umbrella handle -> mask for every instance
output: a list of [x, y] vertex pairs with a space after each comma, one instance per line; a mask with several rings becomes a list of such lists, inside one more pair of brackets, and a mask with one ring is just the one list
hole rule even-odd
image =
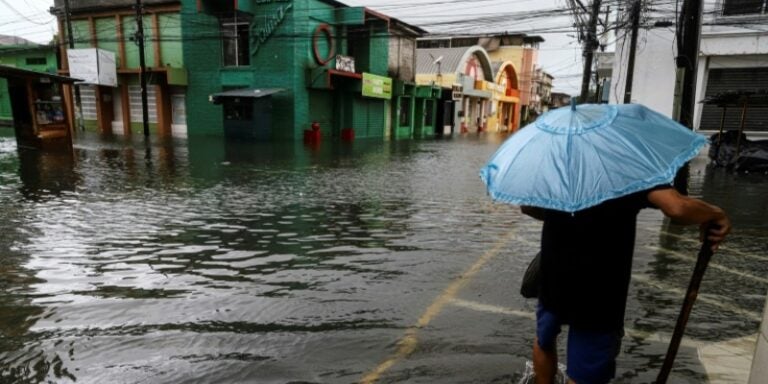
[[699, 288], [709, 262], [713, 254], [710, 241], [707, 239], [707, 235], [712, 226], [707, 226], [705, 233], [704, 240], [698, 254], [697, 260], [683, 303], [667, 352], [663, 365], [657, 377], [656, 384], [662, 384], [666, 383], [672, 368], [673, 363], [680, 345], [687, 322], [698, 293]]

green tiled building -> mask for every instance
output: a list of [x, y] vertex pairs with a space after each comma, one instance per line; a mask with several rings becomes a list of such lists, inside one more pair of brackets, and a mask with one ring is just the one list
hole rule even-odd
[[[318, 122], [323, 136], [343, 136], [343, 132], [353, 130], [355, 138], [377, 138], [390, 136], [392, 131], [393, 110], [397, 111], [397, 105], [393, 106], [393, 81], [413, 82], [415, 59], [415, 38], [425, 31], [363, 7], [350, 7], [332, 0], [249, 0], [229, 1], [203, 0], [199, 1], [185, 0], [182, 5], [184, 40], [184, 58], [189, 74], [187, 105], [190, 134], [221, 134], [226, 119], [250, 118], [255, 115], [248, 111], [236, 114], [229, 111], [242, 108], [243, 100], [217, 105], [208, 102], [209, 95], [240, 88], [284, 90], [271, 95], [271, 124], [269, 136], [273, 139], [300, 139], [313, 122]], [[364, 84], [379, 82], [365, 91]], [[406, 113], [412, 116], [414, 112], [412, 103]], [[207, 36], [221, 36], [213, 40]]]
[[[298, 140], [317, 122], [323, 137], [372, 138], [407, 138], [423, 136], [430, 129], [418, 124], [430, 109], [416, 98], [414, 85], [416, 37], [423, 35], [425, 31], [364, 7], [350, 7], [333, 0], [144, 0], [144, 28], [150, 99], [150, 126], [160, 134], [182, 132], [191, 136], [221, 135], [241, 131], [247, 136], [267, 140]], [[84, 101], [83, 111], [89, 126], [102, 130], [128, 134], [139, 131], [141, 115], [138, 81], [138, 48], [132, 39], [137, 25], [132, 0], [79, 0], [70, 7], [75, 48], [97, 48], [116, 53], [118, 84], [117, 88], [101, 86], [81, 87]], [[59, 18], [61, 29], [65, 27], [61, 0], [55, 0], [54, 12]], [[66, 38], [63, 34], [61, 56], [66, 57]], [[63, 73], [68, 73], [67, 63], [62, 63]]]

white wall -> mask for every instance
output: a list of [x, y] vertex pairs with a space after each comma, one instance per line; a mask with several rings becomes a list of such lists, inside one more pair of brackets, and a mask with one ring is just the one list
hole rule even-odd
[[[667, 116], [672, 117], [676, 71], [674, 60], [676, 53], [676, 46], [673, 28], [662, 28], [640, 29], [638, 37], [638, 45], [636, 54], [631, 102], [643, 104]], [[757, 30], [730, 26], [703, 26], [700, 47], [700, 54], [697, 70], [697, 85], [694, 115], [694, 128], [698, 129], [703, 107], [699, 102], [704, 98], [707, 82], [708, 69], [715, 68], [768, 67], [768, 34]], [[610, 103], [623, 103], [627, 64], [629, 53], [629, 33], [624, 39], [617, 41], [612, 79], [612, 85]], [[707, 11], [713, 11], [714, 4], [707, 4]]]
[[[631, 102], [640, 103], [671, 118], [673, 108], [674, 90], [676, 71], [674, 60], [675, 51], [674, 34], [670, 29], [655, 28], [647, 30], [640, 30], [638, 36], [638, 44], [635, 55], [634, 73]], [[629, 38], [617, 42], [613, 71], [610, 103], [619, 104], [623, 103], [625, 90], [627, 64], [629, 55]]]

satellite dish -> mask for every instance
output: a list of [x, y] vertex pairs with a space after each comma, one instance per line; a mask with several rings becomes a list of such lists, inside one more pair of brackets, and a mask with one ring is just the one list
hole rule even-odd
[[443, 58], [443, 56], [440, 56], [436, 58], [430, 53], [429, 54], [430, 58], [432, 58], [433, 62], [433, 64], [438, 64]]

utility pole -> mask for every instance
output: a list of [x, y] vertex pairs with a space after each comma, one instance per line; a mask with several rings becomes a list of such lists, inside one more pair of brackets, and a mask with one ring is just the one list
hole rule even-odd
[[149, 137], [149, 128], [148, 105], [147, 90], [146, 69], [144, 44], [143, 15], [143, 6], [141, 0], [136, 0], [135, 6], [136, 16], [137, 30], [135, 34], [135, 39], [138, 46], [139, 54], [140, 70], [139, 74], [141, 91], [142, 114], [143, 122], [143, 132], [145, 139]]
[[[70, 7], [69, 0], [64, 0], [64, 11], [65, 21], [67, 32], [68, 49], [74, 49], [74, 42], [73, 31], [71, 23], [70, 14]], [[84, 129], [83, 121], [82, 116], [82, 106], [80, 90], [78, 85], [74, 84], [73, 85], [75, 99], [76, 115], [75, 122], [81, 130]], [[71, 75], [71, 67], [69, 70]]]
[[583, 50], [584, 68], [583, 72], [581, 92], [579, 102], [586, 102], [588, 97], [595, 49], [598, 44], [597, 36], [597, 25], [599, 18], [601, 0], [593, 0], [591, 5], [592, 7]]
[[635, 0], [632, 6], [631, 15], [632, 25], [630, 46], [626, 77], [625, 90], [623, 102], [625, 104], [631, 103], [631, 97], [633, 81], [635, 58], [640, 18], [640, 0]]
[[682, 31], [682, 36], [676, 36], [682, 43], [676, 59], [678, 82], [682, 88], [679, 93], [680, 98], [675, 100], [679, 109], [678, 122], [692, 130], [693, 128], [693, 115], [695, 103], [695, 97], [698, 55], [699, 49], [702, 9], [702, 0], [684, 0], [681, 18], [683, 25], [678, 29]]
[[[679, 123], [692, 130], [695, 101], [698, 56], [700, 39], [702, 8], [702, 0], [683, 0], [681, 19], [677, 21], [683, 24], [678, 26], [678, 31], [682, 31], [682, 35], [675, 36], [680, 43], [676, 59], [677, 73], [675, 96], [675, 103], [673, 107], [673, 114]], [[686, 195], [688, 191], [688, 184], [689, 168], [687, 164], [677, 172], [674, 182], [675, 188], [682, 194]]]
[[[598, 41], [599, 43], [600, 53], [604, 52], [608, 44], [608, 38], [607, 38], [609, 29], [608, 27], [610, 20], [609, 21], [611, 7], [607, 5], [605, 12], [605, 20], [601, 24], [603, 27], [603, 32], [601, 37]], [[600, 68], [600, 62], [598, 58], [598, 63], [595, 72], [595, 103], [602, 103], [602, 90], [604, 83], [600, 82], [599, 70]]]

